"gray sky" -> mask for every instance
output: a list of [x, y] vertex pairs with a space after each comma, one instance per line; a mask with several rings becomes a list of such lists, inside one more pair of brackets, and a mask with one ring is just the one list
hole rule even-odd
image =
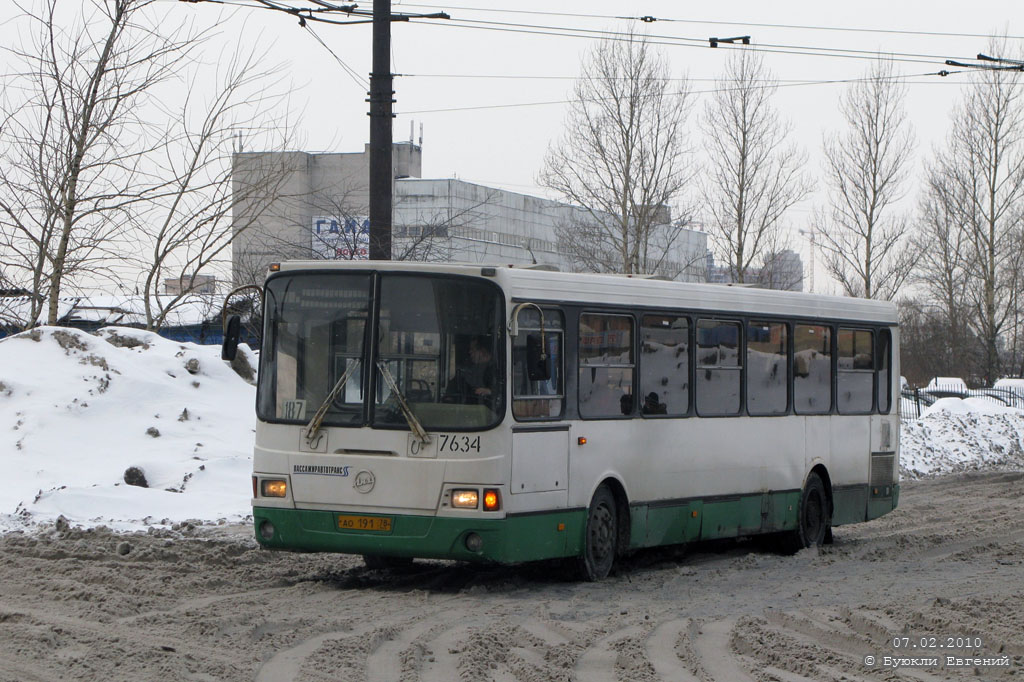
[[[771, 45], [819, 48], [814, 55], [764, 52], [767, 65], [782, 84], [775, 101], [793, 123], [795, 140], [809, 152], [808, 172], [819, 176], [821, 136], [840, 125], [836, 106], [843, 84], [789, 84], [793, 81], [860, 78], [869, 64], [865, 59], [825, 56], [823, 48], [935, 56], [897, 58], [897, 69], [910, 77], [906, 111], [918, 138], [917, 169], [942, 141], [966, 76], [916, 76], [945, 69], [942, 57], [969, 58], [988, 49], [986, 38], [963, 34], [1024, 34], [1024, 11], [1019, 0], [978, 3], [865, 1], [852, 3], [734, 1], [720, 4], [666, 2], [623, 3], [603, 0], [501, 3], [490, 0], [460, 0], [453, 4], [411, 3], [393, 3], [394, 12], [447, 11], [455, 21], [431, 20], [393, 24], [393, 70], [396, 74], [395, 139], [409, 139], [411, 121], [418, 140], [420, 123], [424, 127], [423, 170], [424, 177], [453, 177], [532, 194], [547, 194], [535, 185], [547, 146], [561, 134], [568, 97], [582, 57], [595, 40], [590, 37], [550, 36], [513, 32], [511, 24], [552, 27], [544, 30], [565, 34], [571, 29], [623, 31], [633, 27], [674, 44], [661, 46], [676, 76], [688, 75], [695, 91], [712, 89], [730, 50], [707, 48], [706, 38], [750, 34], [755, 48]], [[239, 41], [263, 46], [268, 62], [281, 64], [293, 87], [292, 107], [301, 117], [299, 141], [304, 150], [357, 151], [369, 140], [365, 87], [339, 65], [334, 56], [291, 17], [274, 12], [165, 0], [154, 8], [168, 25], [188, 17], [201, 26], [217, 24], [221, 43], [212, 43], [207, 58], [216, 59], [219, 49]], [[311, 24], [311, 28], [354, 73], [364, 77], [370, 70], [370, 25], [332, 26]], [[0, 6], [0, 39], [9, 44], [17, 38], [17, 9], [8, 1]], [[792, 227], [805, 227], [815, 198], [794, 210], [787, 220]], [[826, 27], [959, 34], [940, 35], [830, 30]], [[467, 27], [462, 19], [502, 23], [491, 30]], [[652, 23], [615, 18], [647, 15], [660, 19]], [[1024, 39], [1009, 40], [1019, 57], [1024, 50]], [[787, 24], [818, 28], [768, 27], [753, 24]], [[694, 143], [701, 141], [693, 117]], [[704, 106], [701, 96], [693, 113]], [[69, 11], [80, 4], [68, 0]]]

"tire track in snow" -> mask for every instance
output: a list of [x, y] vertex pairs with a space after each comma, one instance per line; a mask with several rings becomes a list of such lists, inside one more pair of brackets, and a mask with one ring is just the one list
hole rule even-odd
[[700, 682], [684, 664], [676, 652], [676, 644], [689, 626], [689, 619], [671, 620], [659, 624], [647, 639], [646, 644], [647, 657], [659, 678], [665, 682]]

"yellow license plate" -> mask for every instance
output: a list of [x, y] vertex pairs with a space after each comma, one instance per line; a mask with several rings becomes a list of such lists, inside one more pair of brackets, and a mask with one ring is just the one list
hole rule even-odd
[[364, 516], [358, 515], [338, 515], [338, 528], [341, 530], [355, 530], [381, 532], [390, 532], [392, 529], [392, 517], [386, 517]]

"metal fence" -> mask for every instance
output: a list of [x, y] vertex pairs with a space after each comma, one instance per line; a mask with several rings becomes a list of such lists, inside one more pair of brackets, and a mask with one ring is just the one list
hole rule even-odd
[[950, 397], [963, 399], [972, 398], [991, 402], [996, 405], [1005, 406], [1024, 409], [1024, 395], [1012, 390], [1003, 388], [985, 388], [969, 389], [960, 383], [948, 384], [929, 384], [927, 388], [902, 389], [899, 404], [899, 415], [901, 420], [909, 420], [918, 419], [937, 399]]

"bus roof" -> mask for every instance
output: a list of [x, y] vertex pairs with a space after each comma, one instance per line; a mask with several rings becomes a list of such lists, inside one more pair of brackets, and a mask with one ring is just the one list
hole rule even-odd
[[596, 303], [626, 307], [642, 305], [655, 308], [724, 311], [762, 316], [780, 315], [796, 317], [841, 319], [890, 324], [898, 323], [897, 307], [892, 302], [720, 284], [692, 283], [657, 279], [646, 276], [558, 272], [542, 266], [497, 264], [429, 263], [402, 261], [287, 261], [280, 264], [282, 271], [307, 270], [363, 270], [372, 269], [385, 271], [443, 273], [492, 278], [500, 284], [512, 299], [558, 303]]

